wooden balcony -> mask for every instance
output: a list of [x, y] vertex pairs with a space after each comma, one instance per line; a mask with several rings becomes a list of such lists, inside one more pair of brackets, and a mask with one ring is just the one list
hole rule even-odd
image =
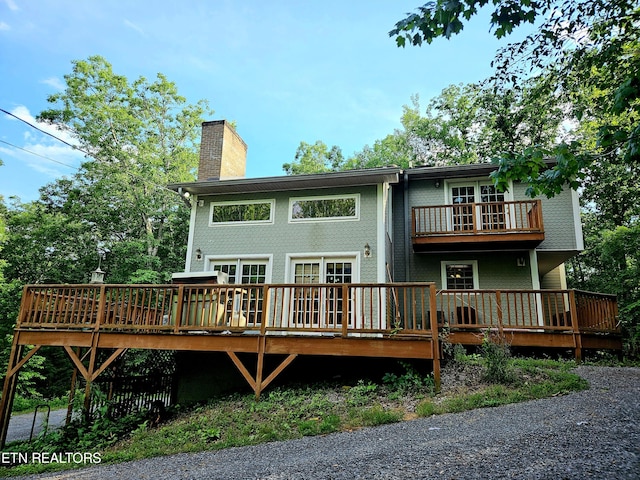
[[513, 246], [520, 248], [533, 248], [545, 239], [541, 204], [540, 200], [459, 204], [455, 205], [421, 206], [412, 208], [412, 240], [415, 251], [435, 251], [469, 249], [492, 249]]
[[[451, 343], [479, 344], [485, 331], [501, 333], [514, 346], [550, 347], [572, 349], [579, 359], [583, 348], [621, 349], [615, 297], [571, 290], [539, 291], [503, 290], [437, 291], [434, 283], [389, 283], [382, 284], [170, 285], [34, 285], [25, 287], [0, 403], [0, 442], [3, 446], [19, 370], [40, 347], [46, 345], [63, 347], [88, 387], [120, 355], [129, 348], [226, 352], [257, 396], [299, 355], [349, 356], [432, 360], [435, 381], [439, 386], [440, 342], [444, 334]], [[285, 359], [268, 375], [263, 370], [265, 355], [279, 355]], [[256, 364], [248, 369], [238, 357], [239, 353], [255, 355]], [[24, 357], [25, 345], [34, 345]], [[99, 366], [98, 358], [106, 358]], [[107, 354], [98, 357], [98, 350]]]

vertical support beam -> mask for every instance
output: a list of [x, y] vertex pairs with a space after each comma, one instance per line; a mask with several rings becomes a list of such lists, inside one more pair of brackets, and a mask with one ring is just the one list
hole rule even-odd
[[[342, 285], [342, 338], [347, 338], [348, 334], [348, 327], [351, 303], [349, 300], [349, 288], [347, 284]], [[355, 326], [355, 311], [354, 313], [354, 328]], [[380, 313], [381, 317], [383, 314], [381, 311]]]
[[257, 363], [257, 367], [255, 383], [255, 392], [256, 400], [259, 400], [262, 389], [263, 372], [264, 362], [264, 356], [266, 341], [266, 335], [260, 335], [258, 342]]
[[95, 377], [94, 375], [98, 341], [100, 333], [101, 324], [104, 320], [106, 313], [106, 286], [101, 284], [100, 291], [100, 296], [97, 316], [91, 343], [89, 364], [87, 370], [85, 393], [83, 408], [85, 420], [89, 420], [91, 401], [91, 394], [92, 384]]
[[497, 312], [498, 328], [499, 334], [501, 339], [504, 338], [503, 323], [503, 318], [501, 300], [501, 291], [496, 289], [495, 295], [496, 301], [495, 299]]
[[9, 356], [7, 372], [4, 382], [2, 393], [2, 398], [0, 401], [0, 449], [3, 449], [6, 443], [6, 439], [10, 418], [11, 411], [16, 389], [18, 371], [15, 370], [16, 365], [19, 361], [23, 348], [19, 343], [19, 332], [15, 331], [11, 351]]
[[175, 318], [173, 318], [174, 324], [174, 334], [179, 334], [179, 329], [182, 323], [182, 319], [184, 308], [184, 285], [180, 284], [178, 288], [177, 298], [176, 303], [176, 307]]
[[575, 294], [575, 290], [569, 290], [569, 299], [570, 311], [574, 343], [575, 358], [577, 363], [581, 363], [582, 359], [582, 343], [581, 334], [578, 322], [579, 322], [577, 314], [577, 306]]
[[433, 363], [434, 383], [436, 392], [439, 392], [441, 388], [440, 363], [440, 341], [439, 336], [436, 303], [436, 289], [435, 284], [431, 283], [429, 287], [429, 292], [430, 296], [429, 305], [431, 329], [431, 339]]
[[[74, 400], [77, 381], [78, 369], [74, 363], [74, 368], [72, 373], [71, 380], [70, 390], [67, 409], [67, 413], [65, 421], [65, 425], [69, 425], [71, 421], [73, 412], [73, 402]], [[75, 351], [75, 355], [79, 358], [80, 354], [80, 349], [78, 346]]]

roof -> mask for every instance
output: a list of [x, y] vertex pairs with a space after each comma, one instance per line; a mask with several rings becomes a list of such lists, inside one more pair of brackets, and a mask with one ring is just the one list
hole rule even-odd
[[406, 173], [410, 180], [463, 178], [474, 176], [487, 176], [498, 167], [493, 163], [476, 163], [474, 164], [417, 167], [404, 170], [398, 167], [385, 167], [313, 174], [251, 178], [245, 178], [214, 180], [169, 184], [168, 188], [180, 192], [187, 192], [192, 195], [211, 195], [266, 192], [342, 187], [372, 185], [384, 183], [398, 183], [402, 174]]
[[419, 167], [406, 170], [410, 179], [440, 179], [461, 178], [473, 176], [487, 176], [498, 168], [496, 165], [491, 163], [476, 163], [472, 164], [467, 164], [440, 166], [431, 166]]
[[181, 192], [187, 192], [192, 195], [211, 195], [241, 193], [268, 192], [306, 189], [313, 188], [331, 188], [347, 186], [354, 186], [375, 185], [385, 183], [398, 183], [402, 169], [395, 167], [383, 167], [381, 168], [343, 171], [315, 174], [254, 178], [229, 179], [183, 183], [169, 184], [168, 188]]

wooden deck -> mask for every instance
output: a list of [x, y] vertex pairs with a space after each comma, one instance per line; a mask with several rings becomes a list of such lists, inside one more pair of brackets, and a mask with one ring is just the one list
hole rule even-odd
[[412, 242], [415, 251], [434, 251], [448, 249], [467, 249], [471, 243], [474, 248], [487, 249], [494, 249], [498, 246], [517, 245], [523, 248], [533, 248], [545, 239], [541, 204], [540, 200], [519, 201], [478, 203], [464, 203], [452, 205], [420, 206], [412, 208]]
[[[129, 348], [226, 352], [257, 396], [299, 355], [370, 357], [432, 360], [436, 386], [440, 381], [440, 344], [442, 340], [469, 345], [479, 344], [485, 331], [496, 331], [514, 346], [523, 346], [572, 349], [579, 360], [583, 348], [621, 349], [615, 297], [570, 290], [437, 291], [434, 283], [369, 284], [171, 285], [34, 285], [25, 287], [0, 403], [0, 443], [3, 447], [19, 370], [42, 345], [63, 347], [90, 391], [91, 384], [113, 361]], [[265, 355], [284, 355], [284, 359], [271, 373], [263, 370]], [[243, 353], [254, 354], [256, 364], [248, 368], [237, 356]], [[101, 365], [97, 364], [97, 351], [107, 351], [110, 356]], [[23, 357], [26, 345], [35, 346]]]

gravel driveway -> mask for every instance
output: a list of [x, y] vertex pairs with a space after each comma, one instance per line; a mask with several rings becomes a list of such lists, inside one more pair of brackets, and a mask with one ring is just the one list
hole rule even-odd
[[591, 390], [565, 396], [456, 414], [443, 415], [347, 433], [341, 433], [198, 454], [183, 454], [116, 465], [101, 465], [85, 469], [23, 478], [74, 479], [109, 479], [124, 478], [160, 480], [169, 479], [478, 479], [640, 479], [640, 368], [579, 367], [576, 371], [591, 383]]

